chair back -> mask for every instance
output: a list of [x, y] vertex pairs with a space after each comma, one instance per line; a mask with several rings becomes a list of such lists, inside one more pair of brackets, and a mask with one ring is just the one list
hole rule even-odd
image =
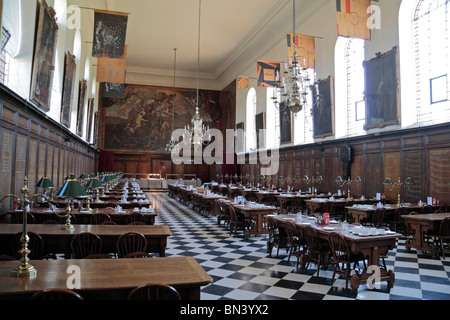
[[[27, 257], [31, 260], [42, 260], [44, 257], [44, 241], [40, 235], [33, 232], [28, 231], [27, 234], [29, 239], [27, 247], [30, 252]], [[22, 236], [22, 232], [18, 232], [14, 237], [12, 244], [13, 254], [14, 252], [14, 257], [21, 258], [19, 251], [22, 247], [21, 240]]]
[[70, 301], [77, 300], [84, 300], [79, 294], [73, 291], [66, 289], [44, 289], [46, 290], [39, 291], [33, 294], [30, 298], [30, 300], [40, 300], [38, 301], [47, 300], [60, 300], [58, 301], [67, 300], [72, 300]]
[[126, 222], [128, 224], [134, 223], [137, 222], [141, 222], [145, 224], [146, 223], [146, 219], [144, 215], [142, 213], [138, 212], [133, 212], [127, 217]]
[[287, 237], [287, 242], [289, 245], [293, 245], [296, 232], [296, 227], [294, 223], [288, 221], [284, 223], [284, 227]]
[[308, 248], [308, 250], [313, 251], [321, 251], [322, 249], [322, 245], [319, 237], [316, 230], [312, 227], [308, 225], [305, 229], [305, 237], [307, 242]]
[[[15, 212], [11, 214], [11, 223], [14, 224], [23, 224], [23, 212]], [[27, 212], [27, 224], [34, 224], [35, 222], [35, 218], [31, 213]]]
[[90, 220], [91, 224], [98, 225], [99, 225], [106, 221], [111, 221], [111, 217], [107, 214], [103, 213], [97, 213], [92, 215]]
[[152, 258], [154, 257], [150, 254], [145, 252], [134, 252], [125, 256], [124, 258]]
[[429, 214], [433, 212], [433, 207], [429, 205], [424, 206], [421, 210], [421, 214]]
[[329, 234], [329, 239], [328, 239], [331, 249], [333, 256], [334, 262], [336, 263], [349, 261], [350, 259], [350, 254], [349, 249], [347, 243], [345, 239], [341, 234], [334, 232], [333, 232]]
[[272, 239], [274, 235], [278, 232], [278, 228], [276, 219], [272, 216], [267, 216], [267, 223], [269, 234], [269, 235]]
[[238, 220], [236, 212], [233, 206], [229, 206], [230, 220], [232, 222], [237, 222]]
[[380, 226], [383, 224], [386, 212], [387, 211], [383, 208], [380, 208], [376, 209], [372, 216], [372, 224], [375, 226]]
[[128, 296], [127, 295], [127, 300], [142, 300], [140, 301], [147, 300], [181, 300], [181, 297], [177, 290], [170, 286], [161, 284], [150, 284], [138, 287], [132, 290]]
[[127, 232], [129, 233], [122, 234], [117, 241], [117, 249], [119, 258], [122, 258], [131, 253], [136, 252], [146, 252], [147, 242], [145, 236], [139, 233], [131, 232]]
[[440, 224], [439, 235], [442, 237], [450, 237], [450, 216], [449, 216], [445, 218], [444, 219]]
[[102, 247], [102, 242], [101, 238], [97, 235], [89, 232], [85, 232], [74, 235], [72, 239], [71, 244], [72, 253], [75, 259], [83, 259], [88, 256], [95, 254], [100, 254]]

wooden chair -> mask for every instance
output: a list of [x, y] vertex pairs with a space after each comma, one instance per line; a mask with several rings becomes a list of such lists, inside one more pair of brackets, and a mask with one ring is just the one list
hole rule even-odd
[[71, 241], [71, 246], [73, 257], [76, 259], [83, 259], [88, 256], [93, 254], [97, 254], [101, 253], [102, 244], [102, 240], [98, 235], [88, 232], [85, 232], [74, 235]]
[[107, 221], [104, 221], [100, 224], [103, 225], [118, 225], [118, 223], [111, 220], [112, 221], [105, 220]]
[[403, 233], [405, 228], [404, 222], [401, 216], [407, 214], [406, 208], [404, 208], [400, 207], [395, 210], [393, 214], [387, 215], [386, 220], [387, 218], [387, 223], [390, 228], [396, 232], [398, 230]]
[[[23, 212], [15, 212], [11, 214], [11, 223], [14, 224], [23, 224]], [[31, 213], [27, 212], [27, 224], [35, 224], [35, 218]]]
[[125, 256], [124, 258], [153, 258], [153, 256], [151, 254], [143, 252], [135, 252], [131, 253]]
[[433, 213], [433, 207], [429, 205], [424, 205], [426, 206], [422, 207], [421, 212], [421, 214], [428, 214]]
[[83, 259], [112, 259], [112, 257], [106, 254], [92, 254], [87, 256]]
[[123, 258], [129, 254], [136, 252], [146, 252], [147, 242], [145, 236], [139, 233], [131, 232], [123, 234], [118, 238], [117, 243], [118, 258]]
[[127, 297], [127, 300], [142, 300], [140, 301], [147, 300], [181, 300], [181, 297], [177, 290], [170, 286], [161, 284], [149, 284], [142, 286], [138, 287], [132, 290]]
[[336, 273], [343, 274], [346, 280], [346, 289], [348, 289], [348, 282], [350, 274], [351, 268], [351, 263], [357, 264], [360, 261], [364, 261], [364, 255], [355, 255], [351, 253], [348, 247], [347, 243], [345, 239], [341, 234], [335, 232], [329, 233], [329, 243], [333, 257], [333, 261], [335, 265], [331, 282], [332, 285], [336, 274]]
[[111, 221], [111, 217], [108, 214], [104, 213], [96, 213], [91, 216], [90, 223], [95, 225], [99, 225], [106, 221]]
[[299, 198], [295, 198], [291, 199], [290, 203], [287, 209], [289, 214], [290, 213], [295, 214], [299, 212], [302, 212], [302, 204], [303, 200]]
[[447, 246], [450, 242], [450, 216], [443, 219], [440, 225], [440, 226], [438, 234], [435, 234], [431, 236], [436, 246], [440, 248], [444, 261], [445, 259], [445, 252], [444, 243], [447, 243]]
[[[27, 233], [29, 240], [27, 247], [30, 252], [27, 257], [31, 260], [41, 260], [45, 258], [44, 249], [44, 241], [40, 235], [33, 232], [28, 231]], [[21, 255], [17, 252], [21, 249], [21, 242], [22, 232], [20, 232], [15, 235], [12, 243], [13, 257], [20, 259]]]
[[386, 213], [386, 212], [385, 208], [377, 208], [373, 214], [372, 215], [372, 219], [371, 226], [376, 227], [381, 227], [384, 225], [384, 221]]
[[301, 252], [301, 247], [305, 248], [306, 244], [306, 241], [302, 236], [295, 224], [292, 222], [287, 221], [283, 224], [286, 233], [287, 245], [289, 252], [288, 262], [290, 262], [290, 259], [293, 254], [297, 257], [297, 265], [298, 265]]
[[84, 300], [79, 294], [73, 291], [66, 289], [44, 289], [46, 290], [39, 291], [34, 293], [30, 298], [30, 300], [40, 300], [38, 301], [47, 300], [60, 300], [77, 301]]
[[319, 237], [317, 232], [312, 226], [307, 226], [305, 229], [305, 237], [307, 242], [308, 250], [306, 260], [307, 258], [306, 265], [306, 270], [308, 270], [309, 265], [312, 260], [317, 266], [317, 278], [319, 275], [320, 266], [324, 265], [328, 266], [330, 259], [330, 249], [328, 243], [323, 242]]
[[236, 237], [237, 231], [241, 231], [250, 230], [253, 226], [254, 225], [253, 221], [249, 218], [244, 217], [240, 215], [237, 215], [235, 210], [234, 207], [230, 206], [229, 208], [230, 214], [230, 237], [234, 230], [234, 237]]
[[141, 223], [146, 224], [146, 216], [139, 212], [133, 212], [128, 216], [126, 220], [126, 224], [128, 225], [132, 223], [139, 222], [143, 222]]
[[223, 221], [225, 223], [223, 224], [227, 227], [228, 227], [230, 220], [229, 205], [223, 204], [224, 203], [219, 203], [219, 214], [217, 218], [218, 225], [221, 225]]

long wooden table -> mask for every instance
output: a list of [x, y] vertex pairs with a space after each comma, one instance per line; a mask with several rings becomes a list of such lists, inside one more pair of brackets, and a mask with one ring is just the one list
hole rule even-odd
[[[372, 236], [362, 236], [356, 235], [346, 230], [341, 229], [340, 224], [320, 225], [316, 225], [313, 219], [304, 218], [300, 215], [279, 215], [275, 218], [281, 223], [288, 221], [294, 222], [297, 227], [303, 229], [310, 225], [316, 229], [321, 239], [328, 241], [328, 237], [331, 232], [337, 232], [343, 235], [347, 242], [350, 251], [355, 254], [362, 253], [368, 262], [367, 267], [375, 266], [380, 268], [380, 276], [377, 281], [387, 281], [390, 288], [393, 287], [395, 280], [395, 273], [391, 270], [385, 270], [384, 267], [380, 266], [380, 259], [381, 255], [396, 247], [396, 241], [401, 235], [396, 233]], [[368, 273], [366, 268], [361, 274], [355, 273], [351, 278], [351, 286], [353, 291], [357, 291], [360, 285], [366, 283], [372, 275], [372, 273]], [[334, 228], [332, 230], [328, 228]]]
[[277, 208], [269, 206], [253, 207], [247, 204], [248, 205], [242, 205], [234, 204], [234, 202], [227, 200], [216, 200], [219, 201], [223, 201], [232, 206], [233, 206], [237, 214], [241, 214], [245, 216], [254, 220], [256, 224], [254, 228], [245, 231], [245, 236], [247, 239], [251, 235], [255, 235], [268, 234], [269, 230], [264, 226], [264, 220], [267, 215], [273, 214], [276, 209]]
[[425, 235], [431, 233], [435, 233], [439, 231], [440, 225], [443, 220], [450, 215], [450, 213], [445, 213], [422, 214], [414, 215], [402, 215], [401, 218], [409, 225], [411, 229], [415, 230], [415, 235], [414, 239], [410, 239], [405, 243], [406, 249], [414, 248], [423, 251], [432, 253], [433, 258], [438, 258], [438, 248], [434, 246], [430, 246], [425, 239]]
[[[80, 212], [77, 207], [71, 212], [75, 219], [71, 222], [74, 224], [90, 224], [91, 218], [93, 214], [103, 213], [107, 214], [111, 217], [111, 221], [121, 225], [126, 225], [127, 219], [133, 211], [135, 209], [122, 209], [122, 212], [118, 212], [113, 208], [99, 208], [91, 209], [91, 212], [81, 210]], [[33, 208], [29, 211], [35, 218], [35, 223], [37, 224], [42, 223], [49, 220], [60, 220], [48, 209], [44, 208]], [[158, 212], [141, 212], [146, 219], [146, 224], [150, 225], [154, 225], [156, 216], [158, 216]], [[13, 211], [7, 212], [6, 219], [7, 221], [9, 216], [15, 214], [19, 214], [24, 215], [22, 210], [17, 211]], [[60, 208], [56, 210], [60, 214], [64, 214], [67, 210], [64, 208]]]
[[36, 279], [17, 278], [10, 276], [11, 271], [18, 265], [18, 261], [0, 262], [0, 299], [5, 300], [19, 299], [24, 300], [29, 298], [34, 292], [50, 288], [67, 288], [68, 279], [73, 273], [67, 273], [69, 267], [74, 266], [79, 267], [80, 274], [80, 289], [71, 289], [77, 292], [86, 300], [125, 300], [130, 291], [139, 286], [154, 283], [173, 286], [180, 294], [183, 300], [200, 300], [200, 288], [211, 283], [212, 279], [193, 257], [174, 257], [172, 258], [135, 259], [91, 259], [69, 260], [51, 260], [29, 261], [38, 270]]
[[[27, 231], [37, 233], [44, 239], [44, 249], [46, 254], [53, 253], [64, 253], [66, 257], [70, 257], [71, 251], [70, 243], [74, 235], [79, 233], [86, 232], [94, 233], [100, 237], [102, 241], [102, 253], [117, 253], [116, 243], [120, 235], [129, 232], [135, 232], [143, 234], [147, 240], [147, 252], [158, 253], [160, 257], [164, 257], [167, 244], [167, 239], [171, 234], [170, 228], [166, 225], [128, 225], [124, 226], [120, 225], [74, 225], [75, 229], [74, 231], [63, 230], [62, 225], [30, 224]], [[7, 252], [11, 251], [11, 243], [15, 235], [22, 232], [23, 225], [19, 224], [0, 224], [0, 252]]]

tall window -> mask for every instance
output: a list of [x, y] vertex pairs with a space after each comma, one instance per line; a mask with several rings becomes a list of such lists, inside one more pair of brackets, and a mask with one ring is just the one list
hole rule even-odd
[[365, 103], [364, 99], [365, 81], [365, 76], [363, 64], [365, 57], [365, 41], [361, 39], [351, 38], [339, 37], [336, 46], [336, 54], [335, 52], [336, 66], [336, 137], [360, 135], [365, 133], [364, 127], [365, 121]]
[[257, 99], [256, 90], [253, 88], [251, 88], [248, 93], [247, 97], [246, 110], [246, 152], [251, 152], [257, 150], [256, 127], [255, 119], [257, 107]]
[[280, 146], [280, 117], [279, 106], [274, 104], [274, 97], [277, 97], [277, 101], [280, 101], [280, 96], [279, 91], [273, 88], [267, 88], [267, 102], [266, 111], [267, 109], [266, 118], [267, 127], [266, 130], [266, 149], [278, 149]]
[[450, 56], [450, 33], [449, 10], [449, 0], [420, 0], [416, 8], [412, 23], [413, 33], [413, 45], [415, 66], [414, 83], [415, 87], [416, 123], [422, 123], [429, 124], [448, 121], [450, 117], [449, 86]]

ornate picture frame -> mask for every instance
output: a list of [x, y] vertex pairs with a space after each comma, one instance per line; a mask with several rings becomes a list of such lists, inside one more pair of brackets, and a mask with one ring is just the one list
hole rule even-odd
[[[294, 135], [293, 128], [293, 115], [291, 111], [285, 106], [284, 108], [281, 104], [280, 107], [279, 113], [280, 125], [280, 144], [289, 144], [293, 142]], [[285, 105], [285, 102], [281, 103]]]
[[335, 135], [335, 123], [334, 100], [334, 78], [330, 76], [326, 79], [318, 81], [319, 97], [313, 94], [313, 105], [315, 105], [313, 112], [313, 125], [314, 139], [323, 138]]
[[79, 93], [78, 107], [77, 118], [77, 124], [76, 131], [77, 135], [81, 137], [83, 133], [83, 120], [85, 112], [85, 104], [87, 89], [87, 81], [83, 79], [84, 80], [80, 80]]
[[48, 6], [45, 0], [42, 0], [40, 5], [37, 26], [36, 38], [34, 50], [33, 66], [32, 71], [30, 96], [30, 100], [34, 102], [42, 109], [46, 112], [50, 110], [51, 100], [51, 91], [53, 80], [55, 65], [56, 48], [58, 31], [58, 27], [56, 23], [56, 13], [54, 9]]
[[63, 80], [62, 102], [61, 111], [61, 123], [65, 125], [66, 127], [70, 128], [71, 117], [73, 100], [73, 94], [76, 76], [76, 65], [75, 56], [68, 52], [67, 51], [65, 58], [65, 66]]
[[266, 144], [265, 138], [266, 139], [265, 135], [264, 133], [262, 141], [260, 141], [260, 133], [259, 135], [260, 130], [266, 129], [266, 113], [264, 112], [261, 113], [256, 115], [255, 117], [256, 137], [257, 145], [257, 149], [265, 148]]
[[366, 119], [365, 130], [376, 128], [382, 128], [387, 126], [400, 124], [400, 97], [399, 74], [399, 56], [398, 47], [394, 47], [393, 49], [383, 54], [378, 53], [376, 58], [364, 62], [365, 76], [365, 90], [366, 112]]

